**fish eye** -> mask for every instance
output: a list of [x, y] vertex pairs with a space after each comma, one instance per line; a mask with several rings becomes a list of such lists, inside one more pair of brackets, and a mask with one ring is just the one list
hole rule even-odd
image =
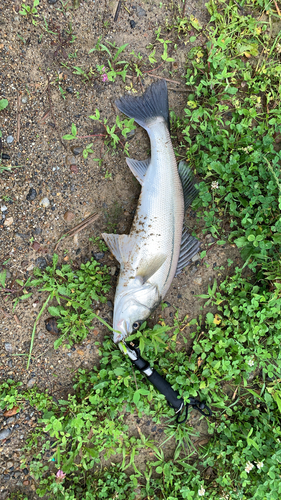
[[134, 322], [132, 326], [134, 330], [139, 330], [137, 329], [141, 326], [141, 322], [139, 321], [135, 322]]

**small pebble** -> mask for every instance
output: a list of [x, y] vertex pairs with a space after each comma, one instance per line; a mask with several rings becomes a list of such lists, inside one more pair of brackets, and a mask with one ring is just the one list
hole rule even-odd
[[130, 25], [132, 29], [135, 28], [136, 24], [134, 20], [130, 20]]
[[37, 241], [33, 242], [32, 247], [35, 251], [39, 251], [41, 249], [41, 245], [37, 242], [35, 242]]
[[110, 268], [110, 272], [111, 276], [114, 276], [116, 272], [117, 268], [114, 266]]
[[38, 267], [40, 268], [38, 269], [42, 269], [44, 270], [48, 265], [46, 259], [43, 257], [38, 257], [35, 261], [35, 266]]
[[66, 87], [66, 91], [71, 94], [75, 93], [74, 92], [73, 88], [70, 86], [68, 87]]
[[136, 11], [137, 9], [137, 15], [138, 17], [142, 17], [146, 16], [146, 12], [143, 8], [138, 5]]
[[3, 153], [2, 154], [2, 159], [5, 160], [9, 160], [10, 159], [10, 155]]
[[198, 270], [198, 269], [195, 265], [191, 267], [189, 271], [189, 273], [191, 276], [197, 272]]
[[200, 256], [198, 252], [197, 254], [193, 256], [191, 260], [193, 261], [191, 262], [196, 262], [199, 258], [200, 260]]
[[39, 203], [41, 207], [42, 206], [44, 208], [46, 208], [50, 206], [50, 202], [48, 198], [46, 197], [45, 197], [41, 199]]
[[32, 187], [29, 191], [26, 197], [27, 202], [28, 201], [32, 201], [36, 198], [37, 194], [36, 190]]
[[7, 218], [4, 222], [4, 226], [8, 227], [12, 225], [14, 221], [13, 222], [13, 217], [11, 217]]
[[73, 212], [69, 211], [65, 212], [64, 216], [64, 220], [67, 222], [71, 222], [75, 217], [75, 214]]
[[78, 173], [78, 169], [77, 165], [73, 164], [70, 166], [70, 169], [73, 174], [74, 173]]
[[107, 306], [111, 308], [113, 308], [113, 304], [112, 301], [108, 300], [107, 302]]
[[6, 140], [7, 143], [10, 144], [14, 141], [14, 137], [11, 135], [9, 135]]
[[13, 351], [12, 344], [10, 343], [6, 343], [5, 342], [4, 347], [7, 352], [11, 352]]
[[7, 208], [4, 204], [2, 207], [1, 205], [1, 211], [4, 212], [8, 209]]
[[13, 468], [14, 463], [12, 461], [8, 461], [6, 464], [6, 466], [9, 470], [12, 466]]
[[16, 418], [12, 416], [7, 419], [7, 423], [8, 425], [14, 423], [15, 419]]
[[34, 234], [39, 235], [42, 233], [42, 229], [40, 228], [35, 228], [34, 230]]
[[27, 387], [30, 388], [35, 384], [36, 380], [36, 378], [31, 378], [27, 383]]
[[83, 148], [81, 147], [74, 147], [72, 150], [73, 154], [76, 156], [81, 154], [83, 150]]
[[2, 440], [6, 439], [10, 436], [11, 432], [11, 430], [7, 428], [5, 429], [3, 429], [0, 433], [0, 440]]
[[23, 96], [21, 100], [23, 104], [26, 104], [28, 101], [28, 97], [27, 96]]
[[55, 3], [59, 0], [48, 0], [48, 4], [52, 5], [57, 4]]
[[59, 335], [60, 332], [57, 326], [57, 322], [55, 318], [53, 317], [51, 317], [45, 320], [45, 326], [48, 332], [49, 332], [54, 335]]
[[195, 284], [200, 285], [202, 284], [202, 277], [195, 277], [197, 278], [193, 278], [195, 279], [193, 280]]
[[93, 255], [96, 261], [97, 259], [97, 261], [103, 258], [105, 254], [104, 252], [96, 252], [98, 253], [93, 253]]

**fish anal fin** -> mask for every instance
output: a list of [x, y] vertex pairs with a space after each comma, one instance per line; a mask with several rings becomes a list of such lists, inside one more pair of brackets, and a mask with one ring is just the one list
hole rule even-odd
[[150, 257], [148, 255], [147, 258], [143, 258], [138, 267], [137, 270], [136, 276], [141, 277], [143, 280], [143, 284], [147, 281], [158, 271], [165, 261], [167, 257], [162, 254]]
[[126, 263], [134, 247], [134, 239], [128, 235], [124, 235], [110, 234], [102, 233], [102, 236], [109, 248], [112, 253], [116, 259], [120, 263]]
[[179, 258], [175, 275], [176, 276], [181, 273], [184, 268], [189, 264], [192, 258], [198, 253], [200, 246], [200, 241], [196, 238], [190, 235], [186, 229], [184, 228], [182, 236], [181, 244], [181, 248]]
[[131, 158], [126, 158], [127, 165], [128, 165], [131, 171], [142, 186], [143, 184], [145, 175], [148, 167], [150, 163], [150, 158], [147, 159], [142, 161], [135, 160]]
[[185, 161], [181, 161], [179, 164], [178, 169], [179, 174], [182, 184], [184, 198], [184, 202], [185, 212], [197, 196], [199, 191], [195, 188], [194, 183], [194, 177], [193, 173]]

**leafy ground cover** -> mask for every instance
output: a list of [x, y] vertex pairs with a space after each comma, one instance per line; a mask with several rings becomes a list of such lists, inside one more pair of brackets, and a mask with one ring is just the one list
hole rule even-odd
[[[195, 450], [190, 439], [194, 430], [186, 426], [175, 426], [172, 412], [163, 398], [137, 373], [133, 374], [130, 362], [113, 346], [110, 338], [100, 346], [100, 366], [89, 372], [80, 370], [74, 383], [74, 393], [65, 400], [56, 401], [49, 395], [33, 389], [23, 393], [19, 384], [9, 380], [1, 386], [1, 408], [9, 409], [26, 399], [43, 414], [37, 430], [30, 438], [23, 453], [23, 468], [32, 453], [30, 469], [38, 482], [38, 495], [59, 499], [98, 499], [102, 498], [166, 500], [193, 500], [198, 498], [240, 500], [278, 500], [281, 493], [280, 413], [281, 409], [280, 328], [281, 287], [280, 280], [280, 183], [279, 176], [280, 154], [278, 143], [281, 131], [280, 88], [280, 34], [272, 35], [272, 28], [278, 19], [273, 3], [260, 0], [239, 6], [236, 2], [212, 1], [207, 4], [211, 16], [206, 45], [191, 49], [185, 81], [190, 89], [184, 117], [172, 116], [173, 133], [178, 156], [185, 156], [201, 178], [199, 200], [194, 206], [203, 213], [207, 231], [211, 231], [218, 244], [230, 241], [240, 247], [245, 266], [220, 284], [215, 283], [203, 297], [206, 301], [202, 315], [188, 324], [193, 327], [192, 346], [188, 346], [184, 328], [187, 324], [176, 317], [173, 328], [160, 321], [152, 330], [143, 325], [139, 335], [144, 356], [152, 363], [156, 361], [160, 370], [185, 399], [199, 394], [212, 408], [214, 415], [208, 422], [210, 439], [205, 447]], [[56, 315], [68, 335], [67, 319], [72, 313], [77, 335], [86, 335], [88, 323], [80, 324], [75, 312], [66, 308], [65, 301], [74, 288], [73, 275], [69, 266], [57, 267], [55, 258], [53, 268], [37, 276], [38, 284], [51, 294], [56, 288], [56, 298], [64, 302], [48, 312]], [[164, 437], [160, 445], [137, 429], [137, 434], [129, 434], [125, 419], [125, 413], [137, 413], [139, 417], [149, 416], [156, 424], [165, 423]], [[93, 262], [76, 272], [75, 294], [87, 294], [90, 281], [95, 276], [97, 289], [104, 294], [107, 290], [106, 268], [101, 270]], [[144, 469], [138, 466], [138, 456], [146, 449], [151, 453]], [[182, 36], [184, 20], [178, 18], [172, 29]], [[167, 457], [164, 446], [167, 441], [171, 443], [172, 455]], [[43, 459], [45, 452], [49, 452], [49, 465]], [[76, 297], [70, 306], [75, 310]]]

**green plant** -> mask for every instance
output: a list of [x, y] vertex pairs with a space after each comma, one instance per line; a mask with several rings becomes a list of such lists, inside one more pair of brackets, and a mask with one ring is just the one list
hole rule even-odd
[[88, 74], [87, 75], [86, 71], [81, 68], [77, 66], [73, 66], [73, 69], [76, 70], [72, 72], [82, 77], [84, 80], [84, 82], [90, 80], [93, 74], [92, 69], [90, 69]]
[[22, 3], [21, 8], [22, 9], [18, 12], [23, 16], [26, 16], [31, 19], [32, 24], [35, 26], [37, 25], [37, 21], [34, 18], [38, 17], [38, 12], [36, 7], [38, 7], [40, 2], [40, 0], [33, 0], [33, 5], [31, 6], [27, 5], [24, 3]]
[[[112, 148], [112, 150], [116, 150], [118, 146], [122, 147], [125, 154], [128, 154], [128, 144], [120, 139], [122, 135], [126, 140], [127, 134], [136, 128], [134, 124], [134, 119], [128, 119], [120, 120], [119, 116], [116, 117], [115, 123], [111, 128], [108, 124], [108, 120], [105, 118], [101, 121], [99, 109], [96, 109], [95, 114], [88, 117], [91, 119], [99, 122], [103, 128], [103, 133], [91, 134], [84, 137], [102, 137], [105, 145]], [[77, 135], [77, 128], [75, 124], [72, 123], [71, 134], [67, 134], [63, 136], [63, 140], [73, 140], [77, 138], [84, 138]], [[93, 143], [89, 143], [83, 151], [83, 157], [86, 159], [90, 153], [94, 153], [93, 147]], [[99, 161], [99, 159], [95, 159], [95, 161]]]
[[8, 100], [6, 99], [0, 99], [0, 111], [4, 109], [8, 106]]
[[[267, 21], [254, 19], [251, 15], [241, 16], [235, 2], [226, 3], [222, 1], [223, 11], [219, 13], [216, 2], [209, 2], [208, 9], [216, 26], [210, 26], [208, 33], [209, 39], [205, 47], [195, 47], [188, 53], [190, 62], [186, 76], [186, 82], [191, 88], [183, 120], [172, 118], [175, 128], [180, 129], [182, 140], [190, 145], [187, 154], [189, 162], [204, 179], [199, 185], [199, 197], [194, 206], [203, 205], [204, 209], [202, 213], [206, 224], [206, 230], [210, 230], [215, 237], [235, 242], [242, 250], [241, 255], [252, 269], [279, 250], [281, 241], [279, 164], [281, 153], [274, 146], [275, 138], [280, 136], [281, 128], [280, 85], [281, 66], [278, 61], [278, 52], [274, 53], [273, 48], [278, 45], [279, 35], [272, 41], [267, 34]], [[227, 229], [223, 228], [223, 220], [227, 210], [229, 214], [229, 223]]]
[[62, 97], [65, 101], [66, 98], [66, 92], [59, 84], [59, 89]]
[[11, 379], [7, 379], [5, 382], [1, 383], [0, 388], [0, 407], [3, 411], [5, 409], [7, 410], [11, 409], [19, 403], [19, 392], [18, 388], [22, 386], [22, 382], [15, 382], [15, 381]]
[[[52, 267], [48, 267], [43, 271], [35, 268], [34, 273], [36, 279], [27, 282], [29, 287], [40, 286], [42, 292], [48, 292], [48, 297], [43, 306], [45, 308], [50, 301], [55, 300], [55, 305], [49, 306], [48, 309], [49, 313], [57, 318], [57, 325], [61, 332], [61, 336], [54, 342], [54, 347], [58, 348], [66, 339], [68, 348], [74, 343], [83, 340], [92, 326], [92, 320], [98, 316], [93, 312], [92, 305], [93, 301], [102, 302], [106, 301], [105, 295], [110, 287], [109, 282], [110, 278], [106, 266], [102, 267], [93, 259], [84, 264], [73, 273], [70, 265], [65, 264], [58, 268], [58, 255], [54, 253]], [[39, 314], [42, 315], [42, 308]], [[38, 322], [39, 316], [38, 315], [36, 322]]]
[[106, 252], [108, 249], [106, 245], [103, 240], [99, 237], [90, 237], [89, 240], [90, 241], [95, 245], [98, 246], [100, 252]]
[[112, 177], [112, 173], [108, 172], [108, 170], [106, 170], [105, 177], [104, 178], [106, 179], [110, 179], [111, 181]]

